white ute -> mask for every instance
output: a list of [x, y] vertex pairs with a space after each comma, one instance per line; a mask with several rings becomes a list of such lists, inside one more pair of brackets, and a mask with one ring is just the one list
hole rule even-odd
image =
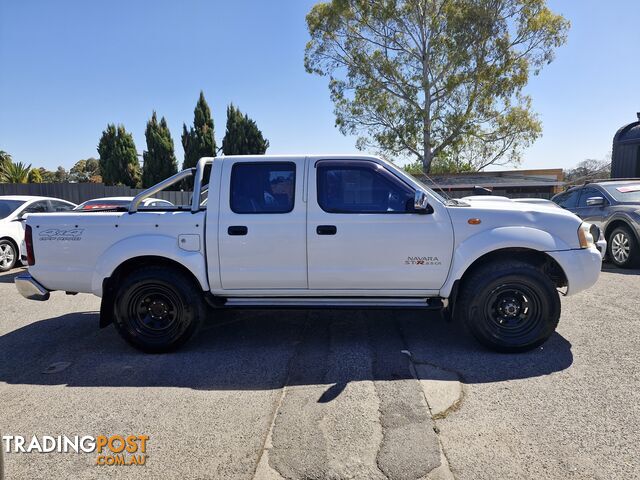
[[[445, 199], [392, 164], [373, 156], [234, 156], [201, 159], [196, 168], [186, 170], [139, 194], [126, 210], [113, 212], [79, 212], [29, 216], [27, 222], [28, 272], [15, 279], [19, 292], [28, 299], [47, 300], [50, 291], [85, 292], [102, 297], [100, 326], [113, 323], [121, 335], [136, 348], [151, 352], [169, 351], [183, 344], [214, 309], [234, 307], [310, 308], [315, 307], [444, 308], [447, 315], [464, 322], [480, 343], [500, 351], [525, 351], [540, 345], [554, 332], [560, 317], [559, 289], [569, 296], [594, 285], [601, 269], [601, 257], [594, 244], [600, 231], [563, 209], [525, 203], [480, 201], [466, 202]], [[193, 204], [151, 211], [137, 209], [145, 198], [194, 175]]]

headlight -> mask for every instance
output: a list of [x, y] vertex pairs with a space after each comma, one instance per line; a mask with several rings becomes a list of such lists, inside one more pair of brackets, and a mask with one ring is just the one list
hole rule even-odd
[[593, 234], [591, 233], [591, 229], [592, 225], [586, 222], [582, 222], [578, 230], [578, 236], [581, 249], [582, 248], [589, 248], [595, 245]]

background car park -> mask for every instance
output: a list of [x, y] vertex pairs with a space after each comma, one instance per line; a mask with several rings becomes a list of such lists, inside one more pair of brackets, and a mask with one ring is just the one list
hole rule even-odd
[[55, 198], [27, 196], [0, 196], [0, 272], [8, 271], [19, 262], [24, 251], [24, 221], [28, 213], [44, 213], [61, 212], [73, 210], [77, 205], [67, 201]]
[[632, 268], [640, 265], [640, 179], [628, 180], [613, 179], [594, 182], [574, 187], [551, 198], [556, 204], [574, 213], [584, 220], [600, 227], [608, 245], [607, 258], [617, 266], [625, 268]]

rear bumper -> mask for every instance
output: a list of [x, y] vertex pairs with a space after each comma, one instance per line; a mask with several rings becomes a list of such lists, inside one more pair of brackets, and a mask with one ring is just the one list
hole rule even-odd
[[602, 258], [601, 254], [595, 246], [590, 248], [550, 252], [546, 252], [556, 260], [563, 270], [567, 278], [568, 284], [567, 295], [571, 295], [587, 289], [594, 285], [597, 281], [602, 267]]
[[39, 283], [28, 273], [22, 273], [15, 278], [14, 282], [19, 293], [24, 297], [31, 300], [44, 301], [48, 300], [50, 296], [50, 292]]

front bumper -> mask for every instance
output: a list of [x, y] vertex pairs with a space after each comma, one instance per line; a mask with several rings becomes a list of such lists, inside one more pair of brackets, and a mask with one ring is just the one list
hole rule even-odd
[[602, 267], [602, 258], [601, 254], [595, 246], [591, 248], [546, 252], [556, 260], [565, 273], [568, 282], [567, 295], [571, 295], [587, 289], [594, 285], [597, 281]]
[[44, 301], [48, 300], [50, 296], [50, 292], [39, 283], [28, 273], [22, 273], [15, 278], [14, 282], [19, 293], [24, 297], [31, 300]]

